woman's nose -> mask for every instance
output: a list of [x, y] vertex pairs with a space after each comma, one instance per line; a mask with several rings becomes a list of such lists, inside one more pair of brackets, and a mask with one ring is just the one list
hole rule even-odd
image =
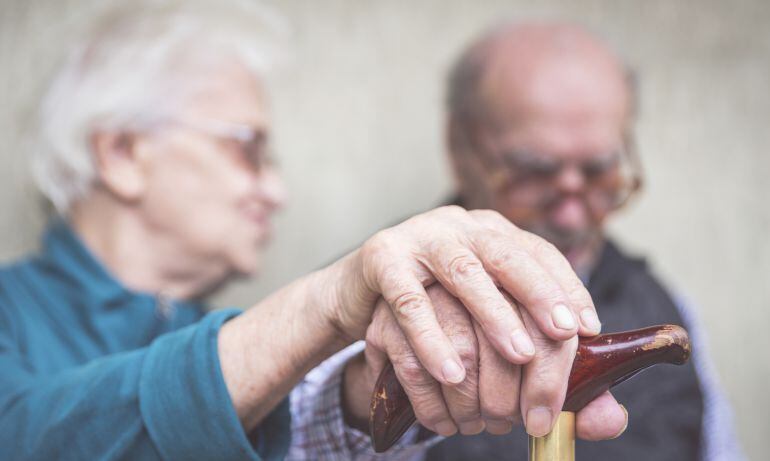
[[276, 169], [269, 167], [261, 171], [257, 179], [258, 183], [257, 187], [260, 200], [267, 203], [271, 209], [276, 210], [282, 208], [285, 204], [288, 198], [285, 183]]

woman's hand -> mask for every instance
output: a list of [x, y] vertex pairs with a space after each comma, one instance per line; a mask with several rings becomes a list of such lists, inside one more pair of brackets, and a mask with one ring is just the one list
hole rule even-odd
[[578, 334], [592, 335], [599, 334], [600, 326], [591, 297], [566, 260], [553, 245], [534, 235], [518, 228], [494, 211], [467, 211], [457, 206], [448, 206], [418, 215], [396, 226], [380, 232], [365, 242], [363, 246], [329, 268], [333, 276], [330, 313], [337, 328], [351, 340], [363, 338], [378, 299], [382, 297], [386, 301], [397, 324], [422, 365], [439, 384], [448, 385], [461, 383], [466, 378], [466, 369], [451, 340], [441, 328], [432, 302], [424, 287], [437, 283], [461, 302], [492, 348], [511, 364], [526, 364], [535, 357], [537, 348], [524, 323], [500, 290], [510, 293], [544, 337], [556, 341], [566, 341]]

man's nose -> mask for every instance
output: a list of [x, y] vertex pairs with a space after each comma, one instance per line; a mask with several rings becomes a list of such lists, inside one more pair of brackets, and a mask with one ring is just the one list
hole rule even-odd
[[576, 193], [582, 191], [584, 188], [586, 183], [584, 175], [579, 165], [573, 164], [566, 164], [556, 177], [556, 184], [560, 191], [567, 193]]

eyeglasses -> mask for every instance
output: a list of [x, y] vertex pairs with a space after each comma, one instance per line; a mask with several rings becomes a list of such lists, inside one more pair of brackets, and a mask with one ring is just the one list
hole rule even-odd
[[199, 132], [214, 138], [228, 146], [230, 151], [235, 153], [240, 163], [256, 172], [260, 172], [274, 164], [273, 158], [270, 154], [267, 133], [264, 128], [256, 127], [246, 124], [225, 121], [217, 119], [188, 119], [183, 118], [166, 120], [165, 123]]
[[629, 139], [621, 148], [603, 155], [598, 155], [583, 161], [570, 161], [552, 158], [529, 151], [510, 151], [494, 156], [485, 156], [483, 162], [492, 176], [493, 187], [500, 191], [515, 192], [517, 201], [529, 203], [547, 203], [555, 193], [554, 182], [567, 167], [577, 168], [585, 182], [588, 198], [593, 205], [605, 209], [616, 209], [622, 206], [641, 188], [642, 182], [641, 168], [633, 143]]

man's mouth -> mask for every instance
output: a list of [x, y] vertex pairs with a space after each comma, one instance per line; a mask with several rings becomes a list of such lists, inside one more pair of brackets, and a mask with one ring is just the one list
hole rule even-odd
[[538, 226], [533, 231], [555, 245], [563, 252], [567, 252], [585, 243], [594, 232], [589, 208], [584, 196], [572, 194], [574, 195], [560, 195], [552, 197], [543, 205], [543, 219]]
[[568, 231], [579, 231], [586, 228], [589, 224], [588, 208], [583, 198], [573, 195], [562, 197], [548, 208], [548, 219], [554, 227]]

